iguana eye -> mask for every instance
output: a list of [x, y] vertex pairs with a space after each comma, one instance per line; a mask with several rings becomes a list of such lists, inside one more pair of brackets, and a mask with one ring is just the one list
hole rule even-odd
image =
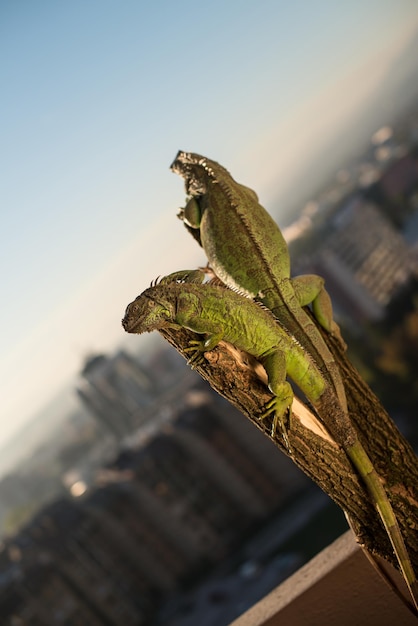
[[138, 303], [134, 301], [134, 302], [129, 305], [126, 312], [127, 314], [134, 315], [137, 313], [140, 307], [139, 303]]

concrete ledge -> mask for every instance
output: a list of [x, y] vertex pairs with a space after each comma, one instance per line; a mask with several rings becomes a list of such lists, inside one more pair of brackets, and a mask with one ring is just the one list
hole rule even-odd
[[[235, 621], [229, 626], [354, 626], [392, 626], [397, 624], [404, 626], [417, 626], [418, 620], [408, 609], [375, 569], [356, 542], [352, 532], [348, 531]], [[404, 591], [403, 581], [394, 569], [390, 567], [390, 575]]]

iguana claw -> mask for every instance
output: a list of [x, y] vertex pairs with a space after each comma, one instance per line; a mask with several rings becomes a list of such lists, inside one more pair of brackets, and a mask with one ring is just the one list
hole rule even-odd
[[204, 362], [204, 346], [202, 341], [196, 340], [191, 340], [189, 343], [189, 347], [185, 348], [184, 352], [188, 353], [189, 352], [193, 353], [191, 357], [187, 361], [188, 365], [193, 369], [200, 365]]
[[[293, 454], [291, 448], [287, 433], [290, 428], [290, 423], [291, 413], [290, 408], [293, 398], [289, 398], [290, 402], [288, 403], [282, 399], [275, 396], [265, 406], [265, 411], [260, 415], [258, 419], [263, 420], [274, 412], [271, 429], [271, 437], [274, 438], [278, 427], [279, 426], [285, 445], [289, 454]], [[284, 409], [283, 408], [283, 404], [287, 404]]]

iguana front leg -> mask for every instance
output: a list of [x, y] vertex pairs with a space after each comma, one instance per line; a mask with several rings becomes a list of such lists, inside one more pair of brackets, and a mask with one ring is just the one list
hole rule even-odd
[[[286, 357], [284, 352], [278, 348], [274, 348], [258, 359], [266, 371], [268, 380], [268, 388], [275, 396], [266, 404], [264, 412], [258, 418], [262, 420], [274, 413], [271, 429], [271, 436], [274, 437], [279, 426], [287, 450], [291, 455], [291, 448], [287, 433], [289, 426], [284, 420], [287, 413], [290, 421], [290, 414], [289, 410], [292, 404], [294, 395], [291, 385], [286, 381]], [[203, 352], [208, 352], [215, 348], [224, 337], [223, 330], [217, 325], [197, 317], [185, 319], [182, 315], [181, 326], [198, 333], [205, 333], [205, 340], [191, 340], [185, 352], [193, 354], [187, 362], [193, 368], [203, 363]]]
[[274, 412], [271, 430], [271, 436], [274, 438], [278, 426], [279, 426], [288, 452], [291, 453], [291, 449], [287, 433], [290, 424], [285, 424], [284, 418], [287, 412], [289, 412], [289, 421], [291, 413], [289, 411], [292, 404], [294, 395], [291, 385], [286, 381], [286, 374], [287, 370], [285, 353], [281, 350], [277, 348], [271, 350], [266, 354], [262, 355], [259, 359], [266, 371], [268, 379], [268, 387], [275, 397], [266, 404], [266, 409], [259, 419], [263, 419]]

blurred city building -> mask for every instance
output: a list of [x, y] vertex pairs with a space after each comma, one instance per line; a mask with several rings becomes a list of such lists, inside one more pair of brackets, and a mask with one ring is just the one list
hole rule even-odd
[[150, 378], [137, 361], [125, 352], [120, 351], [111, 357], [100, 355], [94, 356], [88, 359], [81, 374], [82, 379], [77, 388], [77, 392], [82, 402], [103, 427], [117, 438], [125, 436], [140, 426], [144, 418], [143, 409], [151, 405], [154, 386]]
[[345, 311], [345, 316], [357, 320], [377, 320], [382, 319], [389, 304], [418, 272], [418, 262], [409, 246], [402, 235], [379, 209], [359, 195], [355, 195], [344, 203], [338, 210], [329, 224], [329, 231], [313, 261], [315, 271], [325, 278], [328, 287], [338, 308]]
[[[185, 396], [181, 411], [141, 447], [125, 449], [108, 468], [98, 473], [96, 488], [80, 491], [80, 497], [58, 500], [45, 508], [11, 540], [5, 543], [1, 554], [4, 575], [0, 582], [0, 610], [5, 624], [128, 624], [149, 624], [160, 599], [179, 590], [234, 553], [248, 536], [281, 507], [290, 495], [306, 487], [309, 481], [285, 456], [280, 454], [266, 437], [198, 379]], [[108, 374], [109, 361], [99, 370]], [[127, 405], [119, 395], [122, 408]], [[131, 376], [132, 368], [124, 370]]]

